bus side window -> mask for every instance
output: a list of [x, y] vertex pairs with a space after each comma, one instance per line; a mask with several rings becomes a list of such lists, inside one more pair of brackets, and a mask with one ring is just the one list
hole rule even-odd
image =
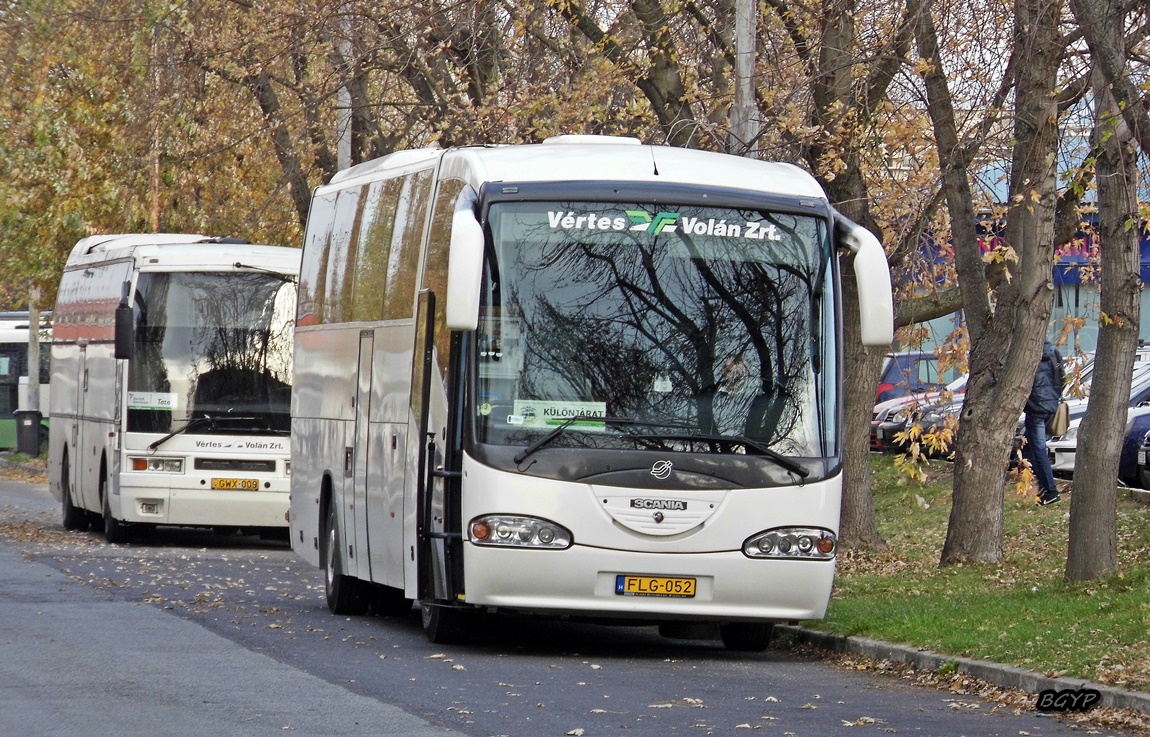
[[385, 288], [392, 245], [392, 238], [396, 217], [396, 208], [402, 183], [400, 177], [387, 180], [373, 182], [368, 188], [366, 197], [359, 212], [357, 254], [354, 261], [352, 308], [349, 318], [356, 321], [374, 321], [381, 318], [385, 299]]
[[445, 309], [452, 220], [454, 215], [456, 199], [466, 184], [460, 179], [440, 182], [433, 212], [423, 275], [423, 288], [434, 292], [437, 298], [435, 321], [435, 341], [441, 375], [445, 377], [449, 361], [450, 331], [446, 330]]
[[356, 252], [355, 247], [359, 231], [359, 221], [368, 192], [365, 186], [343, 189], [337, 197], [334, 223], [332, 229], [330, 258], [328, 266], [327, 295], [325, 301], [324, 322], [337, 323], [353, 320], [354, 296], [354, 277], [356, 266]]
[[395, 217], [395, 226], [392, 238], [390, 256], [387, 262], [386, 286], [384, 290], [383, 319], [409, 319], [413, 316], [415, 285], [419, 259], [420, 244], [422, 243], [432, 180], [432, 170], [424, 170], [409, 175], [405, 178]]
[[308, 220], [305, 250], [319, 253], [319, 257], [306, 260], [302, 263], [299, 281], [299, 306], [296, 318], [298, 326], [316, 325], [322, 321], [323, 303], [326, 290], [328, 266], [330, 258], [331, 234], [335, 213], [335, 196], [329, 195], [322, 197], [316, 197], [312, 203]]

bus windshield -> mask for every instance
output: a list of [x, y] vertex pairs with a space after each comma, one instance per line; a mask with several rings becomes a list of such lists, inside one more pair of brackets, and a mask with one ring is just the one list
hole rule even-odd
[[127, 425], [128, 431], [166, 433], [181, 430], [190, 434], [234, 434], [287, 433], [290, 429], [291, 361], [296, 286], [291, 277], [268, 273], [226, 272], [146, 272], [139, 275], [135, 298], [135, 337], [133, 355], [128, 368]]
[[693, 450], [708, 441], [741, 439], [741, 443], [710, 443], [719, 452], [754, 453], [756, 448], [790, 456], [825, 456], [834, 452], [836, 413], [833, 306], [826, 221], [817, 217], [781, 212], [710, 207], [571, 202], [495, 202], [488, 213], [492, 243], [487, 259], [477, 345], [477, 439], [482, 443], [528, 446], [563, 425], [546, 443], [553, 446]]

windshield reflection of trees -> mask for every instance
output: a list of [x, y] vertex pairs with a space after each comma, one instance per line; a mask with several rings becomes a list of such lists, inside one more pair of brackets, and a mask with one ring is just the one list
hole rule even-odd
[[170, 432], [174, 423], [207, 416], [211, 421], [195, 423], [187, 429], [188, 434], [289, 432], [294, 284], [275, 274], [231, 273], [152, 274], [140, 290], [144, 297], [137, 301], [136, 351], [131, 365], [130, 390], [173, 395], [175, 410], [129, 409], [129, 430], [146, 432]]
[[[606, 402], [608, 415], [630, 417], [671, 426], [688, 424], [696, 433], [747, 436], [789, 454], [818, 454], [818, 442], [811, 429], [819, 424], [805, 414], [815, 411], [811, 391], [812, 337], [816, 287], [822, 273], [813, 265], [810, 220], [807, 232], [795, 232], [796, 219], [741, 213], [752, 220], [770, 219], [782, 233], [782, 240], [762, 242], [731, 238], [697, 238], [682, 232], [664, 234], [648, 244], [616, 233], [609, 239], [555, 241], [555, 234], [543, 227], [512, 247], [514, 279], [502, 288], [511, 292], [504, 315], [522, 311], [524, 366], [517, 392], [519, 398]], [[683, 429], [660, 431], [657, 425], [622, 428], [627, 434], [660, 434], [661, 447], [683, 447], [669, 438]], [[610, 443], [608, 435], [581, 434], [567, 442], [585, 445]]]

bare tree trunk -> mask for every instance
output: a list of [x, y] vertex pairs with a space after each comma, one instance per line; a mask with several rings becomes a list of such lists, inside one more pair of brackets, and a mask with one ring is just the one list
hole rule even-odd
[[282, 116], [282, 110], [269, 73], [257, 73], [244, 78], [244, 82], [254, 95], [267, 122], [276, 155], [289, 186], [291, 196], [301, 228], [305, 228], [311, 200], [311, 191], [296, 148], [293, 143], [288, 127]]
[[1095, 62], [1109, 85], [1109, 89], [1133, 138], [1145, 153], [1150, 153], [1150, 94], [1140, 94], [1129, 65], [1122, 33], [1114, 35], [1107, 19], [1115, 12], [1122, 13], [1121, 8], [1112, 11], [1107, 8], [1114, 4], [1108, 0], [1070, 0], [1070, 4]]
[[[1053, 231], [1056, 194], [1057, 109], [1054, 97], [1057, 72], [1062, 55], [1058, 31], [1060, 3], [1037, 0], [1015, 0], [1015, 53], [1023, 54], [1028, 63], [1018, 65], [1015, 101], [1015, 143], [1012, 160], [1005, 240], [1013, 252], [1012, 278], [996, 289], [993, 313], [981, 309], [985, 299], [981, 278], [976, 284], [962, 283], [971, 340], [970, 374], [957, 437], [953, 502], [940, 566], [966, 561], [1001, 562], [1003, 546], [1003, 479], [1014, 431], [1032, 383], [1052, 305]], [[956, 248], [971, 248], [969, 243], [956, 244]]]
[[[1079, 428], [1071, 509], [1068, 554], [1065, 572], [1067, 580], [1086, 580], [1101, 577], [1117, 569], [1117, 491], [1116, 487], [1124, 428], [1127, 420], [1132, 365], [1137, 347], [1140, 319], [1140, 254], [1136, 190], [1137, 162], [1132, 140], [1103, 74], [1096, 73], [1094, 92], [1096, 106], [1095, 142], [1099, 152], [1097, 163], [1099, 235], [1101, 239], [1101, 321], [1090, 403]], [[1103, 18], [1096, 18], [1098, 31], [1122, 49], [1123, 19], [1114, 2], [1108, 2]]]
[[839, 532], [839, 539], [843, 549], [885, 550], [889, 547], [877, 528], [874, 505], [870, 464], [870, 422], [873, 411], [873, 399], [885, 350], [863, 347], [859, 333], [859, 314], [857, 286], [851, 268], [844, 268], [842, 277], [845, 363], [844, 390], [844, 411], [843, 488]]
[[[857, 61], [851, 54], [855, 41], [854, 0], [839, 0], [823, 9], [823, 41], [818, 62], [819, 73], [813, 81], [814, 123], [825, 131], [825, 138], [811, 147], [809, 159], [817, 177], [822, 156], [827, 149], [839, 150], [844, 168], [837, 176], [821, 178], [830, 198], [847, 217], [865, 226], [881, 238], [872, 215], [860, 164], [858, 129], [853, 121], [862, 113], [852, 94], [852, 71]], [[844, 548], [886, 549], [887, 545], [878, 530], [875, 518], [870, 467], [869, 435], [875, 392], [884, 351], [864, 348], [859, 334], [858, 295], [848, 263], [843, 264], [844, 335], [844, 407], [843, 488], [839, 538]]]

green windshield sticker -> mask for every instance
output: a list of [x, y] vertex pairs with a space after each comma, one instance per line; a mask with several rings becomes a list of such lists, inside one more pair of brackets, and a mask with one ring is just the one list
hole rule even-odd
[[127, 396], [127, 406], [131, 409], [164, 410], [173, 410], [177, 408], [177, 395], [173, 393], [130, 391]]
[[602, 429], [604, 425], [589, 418], [596, 417], [604, 417], [606, 413], [606, 402], [530, 400], [515, 400], [513, 410], [514, 414], [508, 417], [508, 424], [529, 427], [545, 427], [558, 425], [568, 421], [575, 417], [588, 417], [571, 423], [583, 427], [584, 424]]

